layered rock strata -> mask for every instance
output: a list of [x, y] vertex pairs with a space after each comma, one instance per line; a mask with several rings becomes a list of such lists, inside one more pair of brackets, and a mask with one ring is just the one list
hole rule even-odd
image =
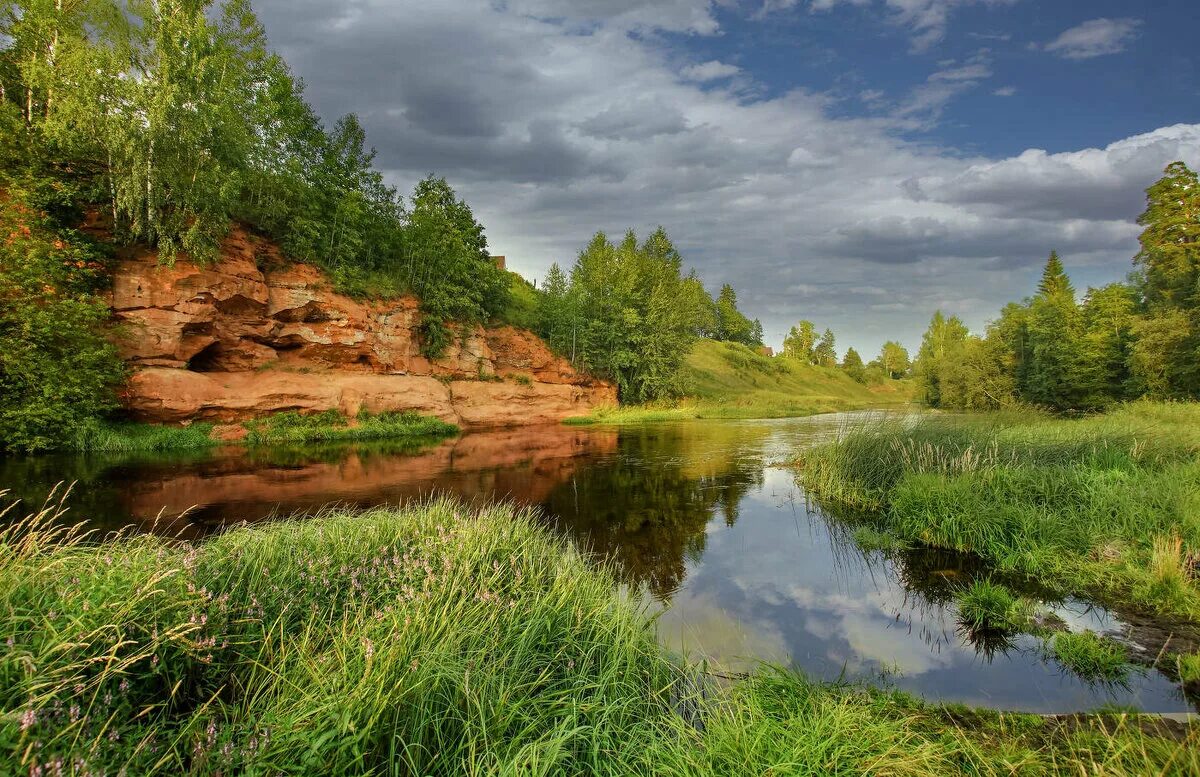
[[220, 261], [205, 267], [182, 259], [167, 267], [150, 251], [132, 253], [116, 266], [111, 303], [115, 318], [114, 340], [134, 371], [123, 399], [135, 419], [165, 424], [199, 420], [232, 423], [282, 411], [317, 412], [336, 409], [352, 417], [363, 409], [373, 412], [412, 410], [472, 428], [556, 422], [617, 401], [615, 387], [577, 372], [531, 333], [511, 327], [463, 327], [443, 357], [431, 361], [420, 354], [421, 314], [413, 297], [382, 301], [359, 301], [334, 291], [328, 278], [315, 266], [286, 263], [272, 243], [235, 229], [223, 244]]

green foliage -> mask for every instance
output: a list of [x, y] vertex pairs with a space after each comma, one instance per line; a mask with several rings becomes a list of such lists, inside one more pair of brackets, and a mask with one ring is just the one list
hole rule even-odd
[[586, 370], [616, 383], [623, 402], [639, 402], [681, 395], [684, 390], [680, 369], [701, 332], [712, 324], [713, 303], [694, 274], [682, 276], [682, 259], [662, 227], [640, 244], [631, 230], [618, 245], [599, 232], [581, 253], [568, 278], [555, 264], [546, 277], [539, 305], [539, 331], [552, 347]]
[[1055, 420], [1036, 414], [998, 414], [974, 418], [928, 418], [913, 424], [886, 422], [856, 428], [837, 442], [804, 453], [800, 477], [806, 489], [830, 502], [883, 511], [885, 526], [903, 539], [978, 554], [1002, 570], [1038, 576], [1051, 585], [1083, 593], [1096, 591], [1158, 611], [1200, 618], [1200, 587], [1188, 560], [1200, 549], [1200, 523], [1196, 511], [1200, 482], [1200, 427], [1195, 406], [1138, 403], [1106, 416], [1075, 421]]
[[830, 329], [826, 328], [814, 348], [814, 363], [820, 366], [827, 367], [831, 367], [836, 366], [837, 362], [835, 337], [833, 333]]
[[211, 437], [213, 426], [207, 423], [194, 423], [186, 427], [176, 427], [135, 423], [119, 423], [94, 421], [81, 427], [70, 444], [71, 449], [82, 451], [111, 452], [152, 452], [191, 449], [205, 449], [215, 446], [218, 442]]
[[762, 326], [758, 320], [750, 320], [738, 309], [736, 292], [730, 284], [723, 285], [715, 303], [715, 328], [711, 334], [712, 339], [743, 344], [749, 346], [762, 346]]
[[1115, 641], [1088, 631], [1075, 633], [1066, 632], [1055, 635], [1051, 644], [1051, 651], [1056, 660], [1073, 673], [1089, 681], [1114, 683], [1124, 680], [1129, 672], [1128, 656], [1124, 647]]
[[383, 439], [411, 437], [443, 437], [458, 434], [458, 427], [435, 418], [420, 415], [414, 412], [387, 412], [376, 414], [361, 410], [353, 423], [338, 411], [332, 410], [320, 413], [304, 415], [295, 412], [279, 413], [245, 423], [248, 433], [246, 441], [249, 445], [288, 443]]
[[1025, 627], [1029, 620], [1029, 605], [1004, 586], [983, 578], [974, 582], [956, 595], [960, 622], [972, 631], [1001, 632], [1017, 631]]
[[851, 347], [847, 351], [843, 359], [841, 367], [851, 378], [860, 383], [866, 383], [867, 379], [866, 368], [861, 357], [855, 349]]
[[93, 293], [106, 279], [103, 258], [83, 236], [53, 229], [45, 215], [22, 204], [15, 191], [0, 195], [0, 209], [0, 451], [38, 451], [67, 446], [99, 417], [117, 407], [115, 389], [124, 380], [124, 369], [113, 346], [102, 337], [109, 310]]
[[796, 359], [809, 364], [816, 363], [814, 352], [817, 338], [814, 323], [807, 320], [802, 320], [791, 328], [783, 343], [783, 355], [789, 358]]
[[0, 536], [0, 643], [0, 757], [18, 773], [50, 774], [59, 762], [78, 773], [131, 774], [596, 774], [600, 775], [1085, 773], [1100, 763], [1111, 773], [1191, 773], [1199, 770], [1197, 732], [1168, 739], [1142, 720], [1119, 717], [1075, 720], [1061, 728], [1052, 720], [922, 704], [911, 697], [854, 684], [819, 684], [791, 671], [767, 667], [738, 683], [711, 682], [702, 668], [679, 663], [657, 645], [651, 622], [616, 586], [613, 578], [542, 527], [535, 516], [504, 507], [473, 508], [448, 499], [422, 505], [362, 512], [329, 511], [311, 518], [231, 530], [199, 545], [140, 536], [95, 540], [53, 529], [54, 512], [6, 525]]
[[914, 372], [926, 402], [935, 407], [940, 406], [943, 402], [943, 373], [954, 360], [956, 351], [968, 337], [969, 333], [964, 324], [955, 316], [946, 318], [940, 310], [935, 313], [925, 334], [914, 367]]
[[274, 237], [290, 257], [319, 264], [329, 271], [340, 289], [359, 296], [387, 296], [411, 290], [421, 298], [425, 354], [439, 356], [453, 336], [451, 322], [475, 325], [502, 313], [508, 303], [510, 279], [490, 261], [482, 227], [444, 179], [431, 176], [417, 185], [409, 211], [376, 169], [363, 127], [354, 115], [342, 117], [327, 131], [303, 98], [301, 85], [271, 51], [248, 0], [164, 0], [126, 3], [115, 0], [20, 1], [0, 18], [0, 123], [6, 131], [0, 152], [9, 167], [43, 188], [71, 188], [75, 205], [93, 208], [119, 238], [155, 245], [164, 261], [173, 261], [181, 251], [200, 262], [213, 261], [231, 220], [240, 218]]
[[935, 315], [915, 365], [929, 405], [967, 409], [995, 409], [1021, 402], [1059, 411], [1100, 409], [1135, 397], [1200, 398], [1200, 185], [1194, 172], [1181, 163], [1174, 163], [1147, 193], [1147, 209], [1138, 222], [1144, 226], [1140, 251], [1134, 260], [1140, 271], [1130, 282], [1089, 290], [1080, 304], [1057, 254], [1052, 252], [1033, 298], [1007, 305], [983, 337], [971, 336], [955, 320]]
[[507, 303], [496, 317], [499, 322], [531, 331], [537, 331], [540, 325], [539, 316], [539, 297], [537, 289], [528, 281], [518, 274], [513, 272], [508, 272], [509, 292]]
[[882, 345], [880, 354], [872, 364], [880, 367], [890, 379], [899, 379], [907, 375], [912, 366], [908, 351], [900, 343], [893, 341], [887, 341]]

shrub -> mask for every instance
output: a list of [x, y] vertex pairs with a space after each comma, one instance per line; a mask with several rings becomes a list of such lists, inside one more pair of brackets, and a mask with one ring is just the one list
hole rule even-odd
[[13, 194], [0, 198], [0, 451], [37, 451], [66, 446], [88, 425], [117, 407], [116, 390], [126, 375], [115, 348], [103, 338], [103, 328], [109, 317], [108, 307], [92, 293], [104, 283], [105, 267], [97, 250], [83, 236], [53, 229], [44, 214], [24, 206]]

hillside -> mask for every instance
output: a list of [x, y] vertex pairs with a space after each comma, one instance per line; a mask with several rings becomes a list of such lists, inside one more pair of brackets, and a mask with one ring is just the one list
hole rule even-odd
[[772, 418], [795, 417], [870, 407], [904, 404], [915, 400], [915, 383], [906, 380], [890, 381], [876, 387], [858, 384], [840, 369], [814, 366], [779, 357], [766, 357], [743, 345], [704, 339], [695, 344], [684, 365], [688, 397], [675, 403], [627, 407], [616, 410], [601, 409], [585, 419], [570, 419], [571, 423], [613, 423], [696, 418]]

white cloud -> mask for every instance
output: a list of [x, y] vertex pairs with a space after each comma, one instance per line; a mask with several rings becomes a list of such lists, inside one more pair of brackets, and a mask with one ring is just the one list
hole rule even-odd
[[733, 65], [714, 60], [688, 66], [681, 71], [681, 75], [688, 81], [707, 82], [731, 77], [740, 73], [742, 69]]
[[1006, 86], [1004, 87], [998, 88], [993, 91], [993, 96], [1006, 97], [1010, 97], [1017, 94], [1017, 88], [1013, 86]]
[[[1047, 252], [1056, 247], [1071, 266], [1084, 262], [1115, 279], [1125, 274], [1134, 251], [1142, 193], [1169, 161], [1200, 162], [1200, 125], [1162, 129], [1101, 148], [1058, 155], [1033, 150], [1008, 159], [990, 159], [903, 140], [898, 130], [934, 115], [947, 89], [984, 84], [984, 61], [950, 64], [921, 85], [932, 90], [908, 103], [909, 117], [848, 118], [836, 115], [830, 98], [800, 89], [761, 98], [719, 81], [697, 83], [682, 76], [677, 53], [655, 35], [629, 34], [629, 27], [539, 18], [481, 0], [359, 0], [352, 15], [319, 0], [259, 0], [257, 5], [273, 41], [308, 84], [310, 101], [329, 119], [350, 111], [359, 112], [390, 180], [405, 190], [431, 170], [448, 177], [487, 227], [490, 245], [528, 278], [541, 278], [552, 261], [569, 264], [593, 232], [665, 226], [711, 289], [731, 281], [750, 314], [763, 317], [768, 336], [777, 342], [797, 318], [809, 317], [838, 331], [839, 343], [873, 354], [882, 340], [899, 336], [914, 346], [935, 306], [947, 307], [978, 327], [1006, 301], [1026, 295]], [[883, 285], [905, 309], [863, 313], [860, 299], [847, 289]], [[630, 14], [647, 6], [612, 0]], [[700, 2], [657, 7], [710, 8]], [[346, 29], [334, 29], [330, 20], [344, 18]]]
[[1141, 21], [1133, 18], [1098, 18], [1083, 23], [1067, 30], [1042, 48], [1046, 51], [1070, 60], [1083, 60], [1105, 55], [1120, 53], [1137, 36]]

